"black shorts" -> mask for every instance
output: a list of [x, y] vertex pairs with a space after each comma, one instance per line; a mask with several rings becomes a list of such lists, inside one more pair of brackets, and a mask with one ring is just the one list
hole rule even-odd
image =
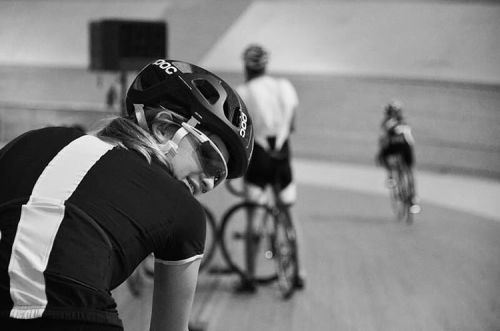
[[20, 319], [6, 318], [0, 320], [1, 331], [30, 331], [34, 330], [43, 331], [69, 331], [67, 330], [76, 331], [123, 331], [123, 328], [118, 326], [112, 325], [91, 323], [71, 320], [59, 320], [42, 318], [34, 319]]
[[288, 139], [283, 145], [280, 151], [274, 152], [268, 152], [263, 147], [258, 144], [255, 144], [253, 154], [247, 171], [244, 178], [246, 182], [257, 186], [264, 189], [266, 186], [271, 185], [280, 191], [287, 187], [293, 180], [290, 160], [291, 156]]
[[414, 163], [413, 149], [412, 148], [409, 144], [405, 143], [397, 143], [395, 144], [390, 144], [381, 151], [381, 155], [384, 160], [387, 160], [388, 155], [393, 155], [398, 154], [402, 155], [403, 159], [403, 160], [408, 167], [413, 167]]

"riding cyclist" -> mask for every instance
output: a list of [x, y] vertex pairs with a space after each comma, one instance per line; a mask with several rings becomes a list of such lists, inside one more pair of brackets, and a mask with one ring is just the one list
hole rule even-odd
[[401, 101], [393, 100], [386, 105], [384, 111], [384, 118], [381, 124], [381, 134], [379, 138], [379, 151], [377, 155], [377, 161], [387, 170], [388, 176], [387, 185], [394, 185], [394, 180], [392, 176], [391, 166], [388, 160], [391, 155], [401, 155], [402, 159], [409, 171], [409, 175], [411, 191], [411, 201], [412, 205], [410, 208], [410, 213], [419, 213], [420, 207], [417, 203], [416, 199], [415, 182], [413, 173], [414, 161], [414, 139], [410, 127], [404, 119]]
[[226, 179], [242, 176], [245, 172], [253, 149], [253, 126], [244, 104], [232, 88], [217, 76], [199, 67], [186, 62], [160, 59], [146, 66], [133, 81], [126, 95], [127, 116], [111, 119], [89, 135], [72, 128], [50, 127], [28, 132], [6, 145], [0, 152], [0, 321], [1, 330], [124, 330], [111, 291], [123, 282], [143, 259], [153, 253], [155, 257], [154, 290], [150, 330], [187, 330], [205, 238], [205, 213], [193, 195], [209, 191]]
[[[272, 77], [266, 73], [269, 55], [265, 48], [256, 44], [251, 44], [243, 51], [243, 58], [246, 82], [237, 87], [237, 91], [247, 106], [254, 124], [255, 136], [255, 149], [247, 172], [244, 177], [247, 199], [254, 202], [263, 202], [265, 189], [269, 186], [273, 187], [276, 199], [281, 203], [287, 206], [290, 212], [296, 200], [296, 186], [292, 176], [290, 144], [289, 138], [294, 129], [295, 112], [298, 105], [298, 99], [296, 91], [288, 79]], [[255, 264], [252, 257], [252, 240], [247, 240], [246, 259], [248, 278], [243, 278], [237, 290], [247, 292], [254, 292], [256, 288], [255, 283], [252, 279], [255, 272]], [[301, 232], [296, 217], [291, 217], [297, 232], [299, 251], [301, 253], [302, 243]], [[302, 288], [304, 284], [304, 269], [299, 267], [299, 275], [294, 283], [297, 288]], [[252, 220], [248, 224], [247, 232], [252, 231]]]

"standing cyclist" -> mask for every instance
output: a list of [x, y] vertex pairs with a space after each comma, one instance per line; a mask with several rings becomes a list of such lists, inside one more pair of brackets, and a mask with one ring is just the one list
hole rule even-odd
[[402, 103], [396, 100], [393, 100], [387, 104], [384, 110], [384, 118], [381, 124], [381, 134], [379, 138], [379, 151], [377, 155], [377, 161], [387, 170], [388, 176], [388, 185], [393, 185], [392, 172], [388, 160], [391, 155], [401, 155], [403, 160], [409, 171], [409, 175], [412, 199], [411, 197], [412, 205], [410, 209], [411, 214], [420, 212], [420, 207], [416, 201], [416, 197], [415, 182], [413, 173], [414, 159], [414, 139], [410, 127], [403, 118]]
[[135, 79], [127, 92], [126, 101], [128, 117], [112, 119], [92, 134], [85, 134], [72, 128], [52, 127], [27, 132], [0, 150], [0, 324], [2, 330], [124, 330], [110, 292], [123, 282], [149, 253], [155, 253], [154, 291], [150, 330], [186, 331], [195, 290], [200, 260], [204, 250], [205, 232], [205, 213], [193, 195], [211, 190], [226, 179], [244, 175], [253, 147], [252, 125], [245, 106], [233, 89], [215, 75], [197, 66], [182, 61], [158, 60], [144, 68]]
[[[266, 74], [266, 67], [268, 63], [268, 53], [262, 46], [253, 44], [244, 49], [243, 58], [246, 82], [242, 85], [237, 87], [237, 91], [247, 106], [254, 125], [255, 135], [255, 149], [247, 172], [244, 177], [247, 199], [254, 202], [263, 202], [266, 187], [271, 186], [276, 199], [287, 206], [292, 214], [292, 207], [296, 200], [296, 186], [292, 176], [290, 143], [289, 138], [294, 129], [295, 112], [298, 105], [298, 99], [296, 91], [293, 86], [286, 78], [276, 78]], [[247, 271], [249, 278], [242, 279], [237, 291], [253, 292], [257, 289], [252, 278], [255, 273], [255, 262], [251, 256], [253, 240], [247, 240], [246, 257]], [[297, 233], [299, 256], [302, 248], [301, 230], [297, 223], [297, 216], [291, 218]], [[304, 273], [299, 269], [299, 275], [295, 282], [296, 288], [302, 288], [304, 284]], [[251, 219], [247, 225], [247, 232], [252, 231], [252, 224]], [[303, 260], [299, 258], [299, 262]]]

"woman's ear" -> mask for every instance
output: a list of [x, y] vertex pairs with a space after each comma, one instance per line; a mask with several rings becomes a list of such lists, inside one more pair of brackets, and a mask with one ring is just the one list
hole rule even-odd
[[168, 141], [171, 137], [168, 135], [168, 131], [164, 123], [158, 122], [153, 122], [152, 125], [152, 133], [154, 138], [160, 143], [164, 143]]

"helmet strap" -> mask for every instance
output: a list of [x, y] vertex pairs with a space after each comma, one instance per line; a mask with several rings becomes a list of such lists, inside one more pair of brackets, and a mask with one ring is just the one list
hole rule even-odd
[[[189, 132], [181, 125], [172, 138], [166, 144], [166, 146], [167, 150], [166, 155], [172, 158], [178, 153], [178, 146], [180, 142]], [[193, 117], [191, 117], [187, 123], [188, 124], [194, 127], [200, 122]], [[175, 113], [166, 108], [162, 107], [163, 108], [170, 111], [169, 115], [171, 118], [172, 122], [176, 123], [175, 122], [173, 116]]]
[[199, 122], [196, 118], [192, 117], [187, 121], [187, 125], [188, 124], [194, 128], [199, 124]]
[[166, 155], [172, 158], [178, 153], [178, 148], [180, 141], [189, 133], [186, 129], [181, 126], [176, 132], [172, 138], [172, 139], [166, 142], [166, 146], [167, 150]]
[[144, 129], [149, 131], [144, 111], [144, 105], [142, 104], [134, 104], [134, 110], [136, 121], [137, 119], [137, 124]]

